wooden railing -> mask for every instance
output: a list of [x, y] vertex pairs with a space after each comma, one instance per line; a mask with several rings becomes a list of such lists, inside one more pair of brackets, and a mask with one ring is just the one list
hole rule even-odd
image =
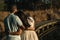
[[39, 38], [39, 40], [40, 40], [40, 38], [45, 36], [46, 35], [50, 32], [56, 29], [57, 25], [57, 23], [60, 21], [56, 20], [48, 20], [50, 21], [46, 21], [40, 22], [40, 23], [36, 25], [36, 30], [35, 30]]

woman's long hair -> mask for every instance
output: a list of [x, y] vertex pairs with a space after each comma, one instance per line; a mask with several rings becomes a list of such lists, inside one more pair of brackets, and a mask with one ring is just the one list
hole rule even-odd
[[24, 28], [30, 27], [30, 25], [27, 20], [27, 16], [21, 11], [19, 11], [14, 14], [16, 15], [20, 18], [23, 23], [23, 25], [26, 27]]

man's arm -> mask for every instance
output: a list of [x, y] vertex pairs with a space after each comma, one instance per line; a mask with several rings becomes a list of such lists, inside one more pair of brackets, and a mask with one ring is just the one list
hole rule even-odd
[[29, 27], [26, 29], [31, 30], [35, 30], [35, 28], [33, 27]]
[[18, 16], [16, 16], [16, 20], [18, 28], [19, 29], [15, 32], [9, 32], [9, 34], [14, 35], [20, 35], [21, 34], [23, 29], [25, 29], [25, 27], [24, 27], [22, 22]]
[[22, 29], [20, 28], [16, 31], [18, 32], [9, 32], [10, 35], [20, 35], [22, 33]]
[[25, 29], [25, 28], [20, 18], [17, 16], [16, 19], [18, 27]]
[[20, 35], [24, 29], [22, 25], [21, 28], [20, 26], [16, 32], [9, 32], [10, 35]]

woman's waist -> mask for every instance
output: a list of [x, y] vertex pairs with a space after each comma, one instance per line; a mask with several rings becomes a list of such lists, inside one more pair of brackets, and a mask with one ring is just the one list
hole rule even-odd
[[24, 30], [31, 31], [35, 31], [32, 29], [26, 29]]
[[27, 30], [34, 31], [36, 29], [33, 27], [29, 27], [24, 30]]
[[33, 31], [36, 29], [32, 28], [28, 28], [24, 30]]

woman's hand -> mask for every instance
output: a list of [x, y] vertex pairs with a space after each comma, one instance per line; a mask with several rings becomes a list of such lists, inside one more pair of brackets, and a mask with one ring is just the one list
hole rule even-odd
[[16, 32], [9, 32], [10, 35], [20, 35], [22, 33], [22, 29], [19, 28]]

